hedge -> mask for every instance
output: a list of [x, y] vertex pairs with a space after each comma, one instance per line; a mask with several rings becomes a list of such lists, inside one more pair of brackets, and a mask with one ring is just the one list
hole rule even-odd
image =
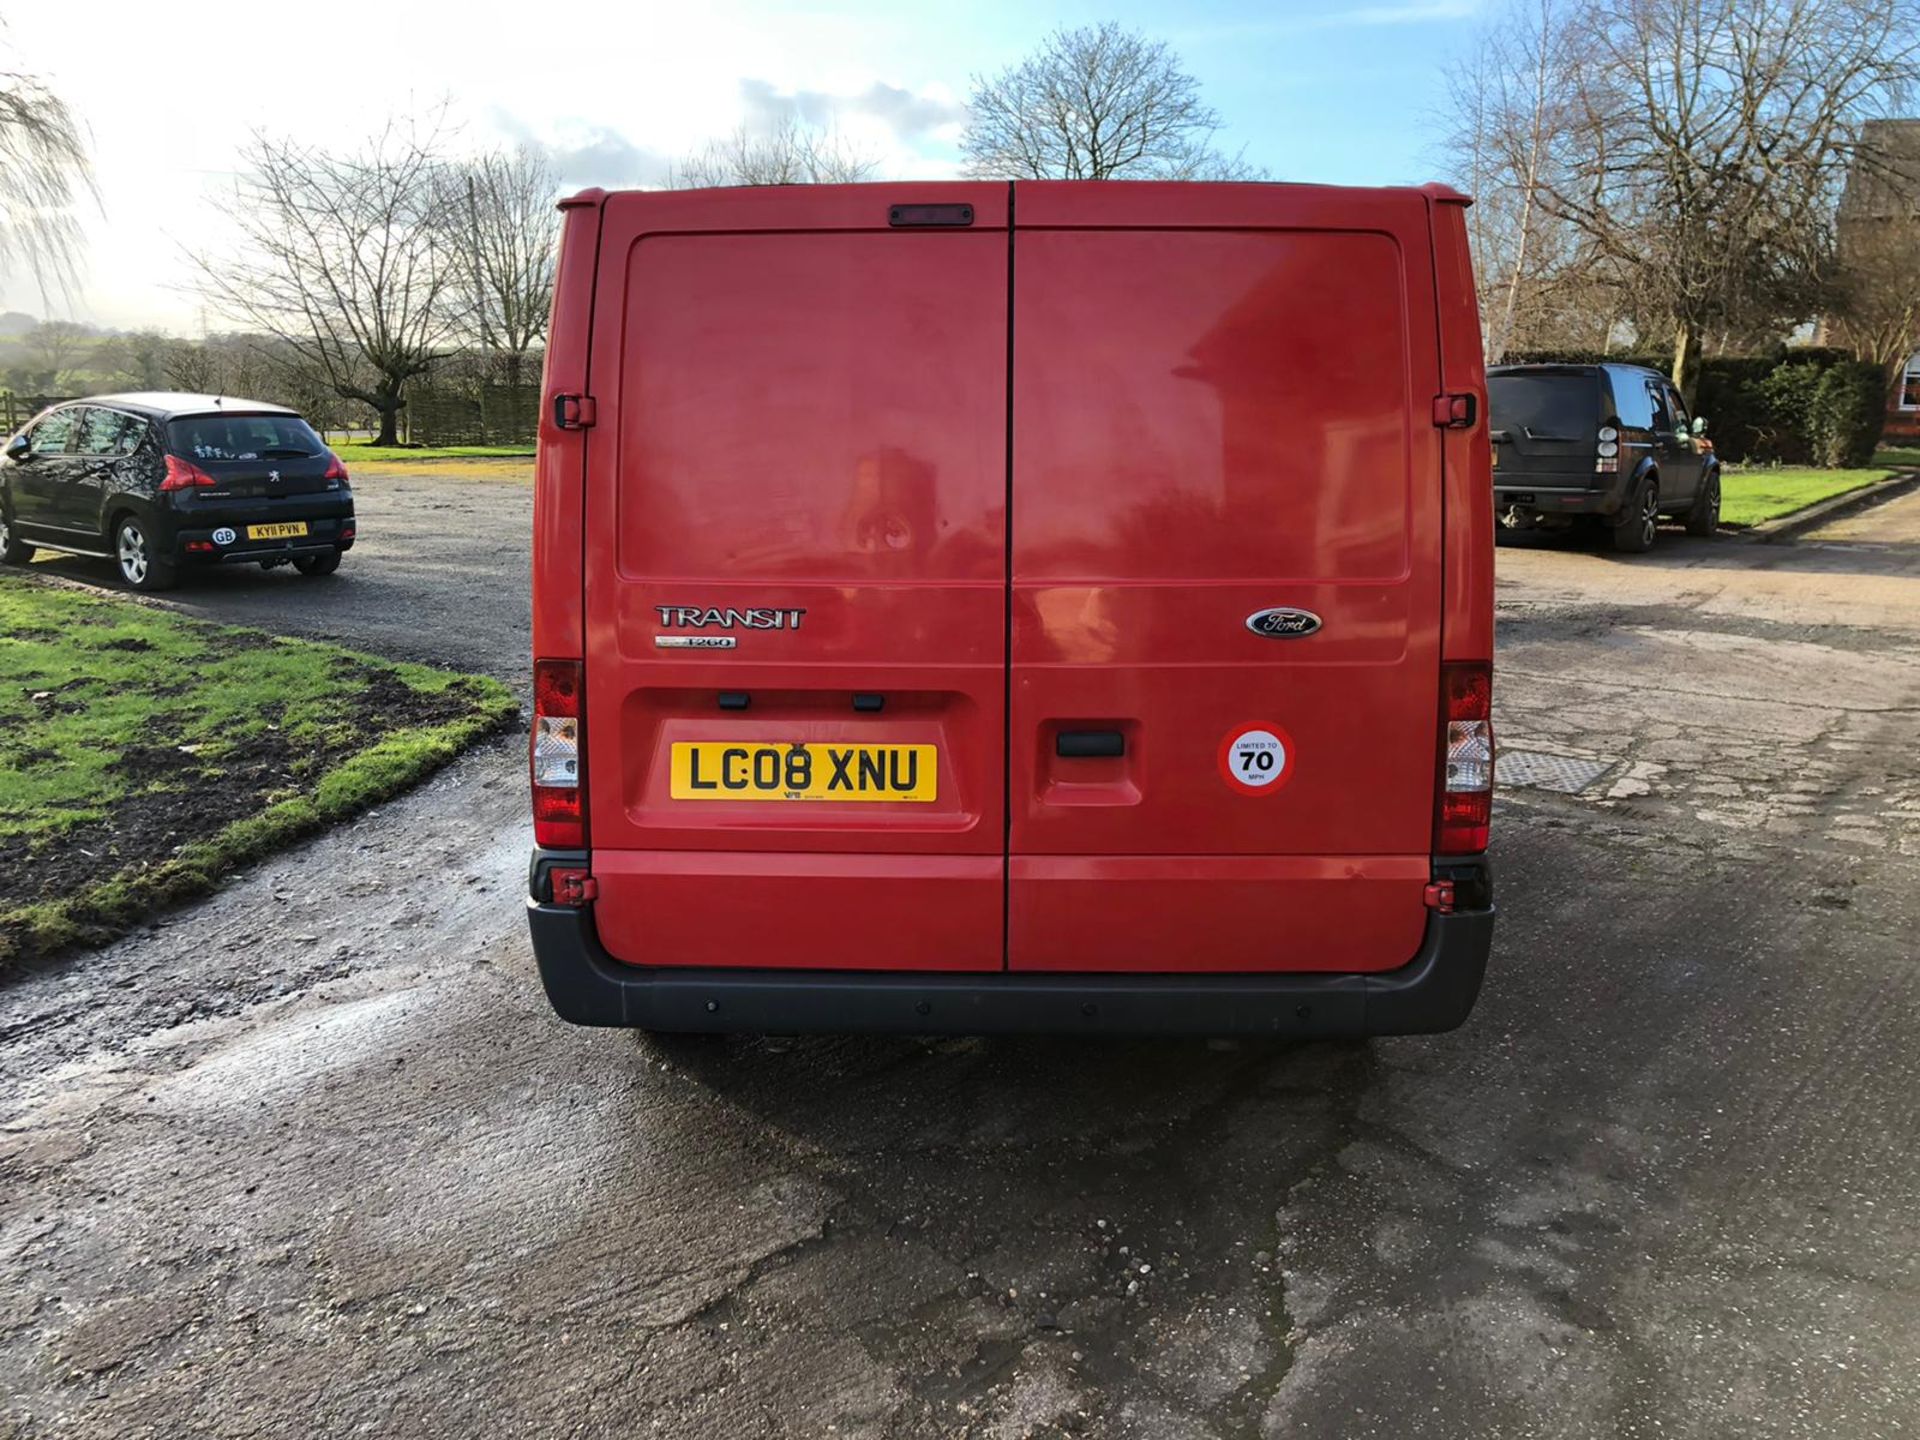
[[[1716, 451], [1726, 461], [1857, 467], [1868, 465], [1880, 437], [1885, 413], [1884, 379], [1877, 365], [1857, 360], [1847, 351], [1826, 347], [1805, 347], [1767, 356], [1721, 356], [1701, 361], [1693, 408], [1707, 419]], [[1603, 354], [1587, 350], [1509, 354], [1501, 363], [1632, 364], [1668, 373], [1671, 355]]]

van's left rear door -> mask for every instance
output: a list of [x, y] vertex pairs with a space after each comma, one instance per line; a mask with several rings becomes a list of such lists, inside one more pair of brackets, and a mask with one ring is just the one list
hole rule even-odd
[[994, 970], [1003, 966], [1006, 616], [1007, 186], [939, 185], [796, 187], [612, 195], [605, 204], [591, 346], [585, 557], [588, 797], [600, 936], [615, 957], [637, 964]]

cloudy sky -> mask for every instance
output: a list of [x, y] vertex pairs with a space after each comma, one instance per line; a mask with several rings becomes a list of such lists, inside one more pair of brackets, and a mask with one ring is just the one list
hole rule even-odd
[[219, 216], [208, 201], [231, 189], [236, 155], [256, 127], [347, 147], [391, 116], [447, 105], [464, 149], [530, 141], [552, 153], [569, 187], [657, 184], [669, 164], [713, 137], [790, 113], [829, 122], [878, 160], [881, 179], [952, 175], [969, 76], [1013, 64], [1053, 26], [1114, 18], [1172, 43], [1225, 123], [1220, 140], [1282, 179], [1367, 184], [1434, 178], [1433, 114], [1442, 97], [1441, 64], [1472, 41], [1476, 0], [1381, 0], [1376, 5], [1317, 5], [1298, 0], [1037, 5], [984, 0], [955, 4], [862, 0], [807, 5], [728, 0], [445, 3], [441, 0], [324, 0], [308, 5], [185, 0], [151, 8], [121, 0], [88, 6], [81, 25], [74, 5], [0, 0], [1, 41], [15, 63], [44, 77], [73, 107], [90, 131], [102, 208], [86, 216], [89, 243], [83, 292], [48, 304], [23, 277], [0, 291], [0, 306], [118, 326], [156, 325], [184, 335], [222, 326], [190, 293], [182, 250], [219, 244]]

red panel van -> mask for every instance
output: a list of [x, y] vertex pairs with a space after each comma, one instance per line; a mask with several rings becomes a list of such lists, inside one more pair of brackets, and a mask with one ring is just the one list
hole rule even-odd
[[547, 995], [567, 1020], [665, 1030], [1365, 1034], [1456, 1027], [1477, 997], [1490, 945], [1492, 510], [1484, 376], [1461, 196], [1447, 190], [1176, 183], [971, 182], [582, 194], [566, 201], [535, 490], [532, 931]]

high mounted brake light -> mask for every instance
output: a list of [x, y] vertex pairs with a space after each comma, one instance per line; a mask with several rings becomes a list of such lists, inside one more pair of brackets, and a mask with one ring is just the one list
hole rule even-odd
[[164, 492], [210, 487], [217, 484], [215, 478], [192, 462], [169, 452], [165, 457], [165, 476], [159, 488]]
[[1494, 741], [1491, 723], [1491, 664], [1487, 662], [1447, 662], [1442, 666], [1441, 743], [1439, 787], [1436, 810], [1435, 851], [1441, 854], [1470, 854], [1484, 851], [1488, 845], [1494, 769]]
[[587, 823], [585, 794], [584, 675], [580, 660], [536, 659], [534, 667], [534, 710], [530, 748], [530, 765], [536, 844], [544, 848], [577, 849], [586, 847]]

